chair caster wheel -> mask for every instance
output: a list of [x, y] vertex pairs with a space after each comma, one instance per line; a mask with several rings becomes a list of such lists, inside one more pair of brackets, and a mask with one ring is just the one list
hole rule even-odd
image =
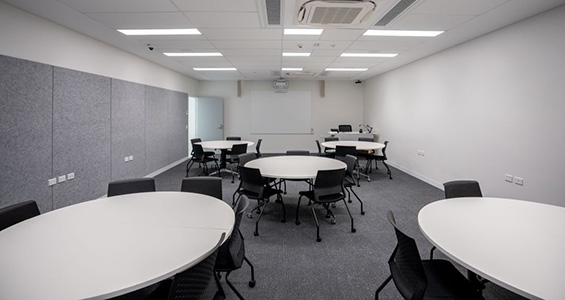
[[361, 215], [365, 215], [365, 212], [361, 212]]
[[300, 225], [302, 223], [300, 221], [296, 221], [295, 223], [296, 225]]
[[322, 239], [321, 238], [317, 238], [316, 240], [317, 242], [321, 242]]
[[348, 203], [352, 203], [352, 200], [348, 200]]
[[255, 280], [251, 280], [253, 281], [249, 281], [248, 286], [252, 288], [255, 287], [256, 283]]
[[258, 236], [259, 235], [258, 231], [255, 231], [254, 234], [254, 236]]
[[354, 233], [356, 232], [356, 229], [354, 228], [350, 231]]
[[257, 211], [256, 209], [256, 214], [260, 214], [261, 212], [261, 211], [259, 208]]
[[247, 218], [252, 219], [253, 217], [252, 213], [248, 213], [247, 216]]
[[367, 181], [370, 182], [370, 178], [367, 178]]
[[281, 223], [286, 223], [286, 219], [282, 219], [284, 220], [281, 220]]
[[337, 224], [336, 223], [336, 220], [332, 220], [329, 222], [333, 225]]

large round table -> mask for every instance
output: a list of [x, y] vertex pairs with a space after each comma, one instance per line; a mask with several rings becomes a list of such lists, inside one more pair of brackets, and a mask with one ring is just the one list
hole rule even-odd
[[154, 192], [124, 195], [88, 201], [49, 212], [17, 224], [0, 232], [0, 299], [104, 299], [124, 294], [153, 284], [191, 267], [207, 257], [218, 243], [222, 233], [226, 233], [225, 239], [230, 236], [234, 223], [234, 212], [228, 204], [215, 198], [199, 194], [178, 192]]
[[251, 147], [254, 143], [250, 141], [230, 140], [215, 140], [209, 141], [198, 142], [194, 144], [200, 144], [203, 148], [210, 149], [221, 150], [220, 159], [220, 168], [225, 170], [226, 166], [226, 156], [227, 150], [232, 149], [233, 145], [240, 144], [246, 144]]
[[346, 164], [341, 161], [335, 159], [313, 156], [298, 156], [293, 155], [289, 156], [275, 156], [256, 159], [246, 163], [244, 167], [255, 168], [260, 170], [262, 176], [265, 177], [283, 179], [293, 179], [297, 180], [304, 179], [314, 179], [317, 175], [318, 170], [346, 169]]
[[427, 205], [419, 211], [418, 218], [420, 229], [430, 242], [446, 255], [469, 270], [499, 285], [530, 299], [565, 299], [565, 261], [563, 257], [565, 252], [565, 208], [557, 206], [518, 200], [484, 197], [486, 198], [456, 198], [437, 201]]

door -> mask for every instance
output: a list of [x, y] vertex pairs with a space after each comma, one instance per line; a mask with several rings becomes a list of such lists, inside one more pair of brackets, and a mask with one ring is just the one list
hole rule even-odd
[[200, 137], [203, 141], [218, 140], [223, 140], [224, 133], [223, 132], [223, 98], [207, 97], [196, 97], [195, 108], [195, 137]]

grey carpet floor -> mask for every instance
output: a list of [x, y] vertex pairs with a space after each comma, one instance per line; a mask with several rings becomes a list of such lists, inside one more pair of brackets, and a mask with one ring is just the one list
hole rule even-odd
[[[283, 196], [287, 214], [287, 223], [281, 223], [282, 215], [281, 205], [273, 202], [268, 203], [259, 225], [259, 236], [253, 236], [257, 214], [252, 220], [244, 216], [240, 228], [245, 238], [246, 255], [255, 267], [256, 287], [249, 288], [250, 268], [244, 263], [243, 267], [230, 275], [230, 280], [246, 299], [267, 299], [271, 300], [286, 299], [374, 299], [376, 289], [389, 274], [387, 262], [396, 244], [393, 228], [386, 218], [387, 211], [392, 210], [400, 227], [416, 240], [422, 257], [426, 259], [432, 246], [420, 232], [417, 222], [418, 211], [428, 203], [444, 198], [442, 191], [392, 167], [393, 181], [387, 177], [384, 167], [372, 171], [370, 183], [365, 179], [361, 179], [361, 186], [354, 188], [364, 203], [366, 214], [360, 215], [360, 206], [355, 198], [349, 205], [358, 232], [352, 233], [350, 229], [350, 220], [342, 202], [333, 210], [338, 224], [332, 224], [324, 217], [325, 209], [315, 206], [320, 225], [321, 242], [316, 242], [316, 228], [310, 207], [303, 200], [299, 209], [300, 225], [294, 225], [299, 191], [308, 189], [304, 182], [287, 182], [287, 194]], [[156, 177], [157, 189], [163, 191], [179, 191], [182, 180], [185, 176], [185, 163], [180, 165]], [[483, 293], [485, 299], [525, 299], [490, 282]], [[231, 205], [232, 195], [238, 186], [238, 178], [232, 185], [230, 176], [223, 174], [223, 197]], [[381, 293], [379, 299], [402, 299], [391, 281]], [[236, 295], [232, 292], [222, 277], [222, 283], [228, 299], [237, 299]], [[198, 176], [198, 167], [191, 169], [189, 176]], [[441, 252], [436, 250], [434, 258], [446, 258]]]

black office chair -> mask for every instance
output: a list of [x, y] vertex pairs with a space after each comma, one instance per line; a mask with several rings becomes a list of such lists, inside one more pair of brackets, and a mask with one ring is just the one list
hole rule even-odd
[[330, 157], [334, 156], [330, 154], [325, 152], [322, 152], [321, 144], [320, 144], [319, 140], [315, 140], [318, 152], [318, 156], [323, 157]]
[[27, 201], [11, 205], [0, 209], [0, 231], [1, 231], [11, 226], [41, 214], [38, 208], [37, 203], [33, 200]]
[[358, 185], [357, 181], [354, 175], [354, 169], [357, 162], [357, 158], [349, 154], [345, 156], [344, 162], [347, 166], [345, 173], [343, 184], [346, 191], [348, 195], [348, 202], [350, 203], [352, 202], [351, 197], [351, 192], [356, 197], [360, 204], [361, 208], [361, 215], [365, 214], [363, 207], [363, 203], [362, 201], [353, 189], [353, 187]]
[[253, 160], [257, 159], [257, 157], [255, 153], [245, 153], [239, 155], [239, 165], [243, 166], [247, 163]]
[[281, 222], [286, 222], [286, 213], [283, 200], [281, 195], [282, 191], [274, 188], [273, 186], [269, 185], [267, 181], [262, 177], [259, 169], [245, 167], [243, 166], [238, 166], [240, 177], [240, 183], [233, 196], [235, 201], [235, 195], [239, 194], [238, 199], [243, 196], [256, 200], [258, 202], [257, 206], [248, 213], [248, 217], [252, 219], [252, 212], [257, 211], [259, 216], [256, 222], [254, 236], [259, 235], [258, 228], [258, 224], [263, 214], [266, 205], [271, 197], [276, 195], [282, 207], [283, 213], [283, 218]]
[[338, 159], [342, 160], [346, 157], [345, 156], [349, 154], [350, 155], [357, 157], [357, 151], [355, 146], [345, 146], [337, 145], [335, 149], [335, 158]]
[[[370, 178], [369, 173], [372, 173], [372, 167], [371, 169], [373, 159], [374, 157], [374, 150], [357, 150], [357, 157], [360, 159], [365, 159], [366, 161], [365, 166], [364, 168], [360, 168], [360, 172], [364, 170], [365, 173], [361, 174], [366, 177], [369, 182]], [[372, 137], [360, 137], [359, 136], [358, 141], [367, 142], [375, 142], [374, 138]], [[358, 163], [359, 167], [362, 164]]]
[[[464, 197], [482, 197], [482, 193], [478, 182], [473, 180], [455, 180], [457, 181], [452, 181], [444, 183], [444, 191], [446, 199]], [[433, 254], [436, 248], [434, 245], [430, 251], [430, 259], [433, 259]]]
[[352, 132], [352, 126], [350, 125], [338, 125], [338, 128], [339, 132]]
[[260, 153], [261, 142], [262, 144], [262, 139], [258, 139], [255, 149], [256, 149], [256, 157], [259, 158], [262, 156], [261, 151]]
[[324, 142], [339, 141], [339, 138], [337, 137], [325, 137], [324, 140]]
[[[324, 153], [330, 157], [334, 157], [335, 155], [335, 149], [329, 148], [325, 148], [324, 151]], [[339, 141], [339, 138], [337, 137], [325, 137], [324, 139], [324, 143], [325, 142]]]
[[[191, 164], [193, 161], [195, 157], [194, 156], [194, 143], [201, 142], [203, 141], [199, 138], [195, 138], [190, 140], [192, 147], [191, 156], [186, 165], [186, 173], [187, 173], [186, 177], [188, 177], [188, 174]], [[213, 151], [204, 151], [204, 155], [213, 157], [215, 156], [215, 152]]]
[[189, 192], [202, 194], [210, 196], [222, 200], [222, 179], [218, 177], [190, 177], [182, 180], [181, 191], [184, 192]]
[[335, 132], [339, 133], [339, 129], [337, 128], [330, 128], [330, 132]]
[[389, 178], [392, 179], [391, 171], [389, 167], [386, 163], [387, 158], [386, 153], [387, 148], [389, 141], [385, 141], [384, 143], [385, 147], [382, 150], [382, 155], [374, 154], [372, 158], [375, 162], [375, 168], [378, 169], [377, 162], [380, 161], [384, 164], [387, 169], [387, 175], [389, 175]]
[[239, 228], [243, 214], [249, 205], [249, 199], [245, 196], [240, 198], [237, 204], [234, 208], [235, 216], [235, 220], [233, 229], [230, 238], [219, 248], [215, 266], [215, 271], [220, 278], [220, 272], [226, 272], [225, 279], [227, 284], [238, 297], [240, 299], [244, 299], [234, 285], [229, 281], [228, 277], [231, 272], [241, 268], [244, 260], [251, 267], [251, 279], [248, 284], [252, 289], [255, 286], [254, 267], [245, 255], [245, 249], [244, 238]]
[[227, 139], [225, 140], [230, 140], [241, 141], [241, 137], [235, 136], [229, 136], [225, 138]]
[[[307, 150], [287, 150], [286, 153], [287, 156], [309, 156], [310, 154], [311, 153]], [[287, 190], [286, 181], [304, 181], [308, 182], [308, 180], [302, 179], [284, 179], [280, 181], [283, 183], [283, 193], [286, 194], [287, 194]]]
[[387, 215], [389, 222], [393, 225], [397, 239], [397, 244], [388, 262], [391, 274], [377, 289], [375, 295], [376, 300], [380, 292], [392, 279], [397, 289], [404, 299], [483, 299], [477, 290], [449, 261], [443, 260], [421, 260], [415, 241], [400, 230], [395, 221], [393, 213], [390, 210]]
[[[237, 165], [239, 164], [239, 157], [241, 154], [245, 154], [247, 151], [247, 144], [245, 143], [243, 144], [234, 144], [231, 149], [229, 156], [226, 160], [228, 164], [228, 168], [232, 171], [232, 179], [231, 183], [234, 183], [235, 175], [237, 171]], [[233, 168], [234, 164], [236, 166], [235, 169]]]
[[215, 264], [217, 260], [218, 250], [227, 233], [222, 233], [221, 237], [212, 252], [203, 260], [190, 268], [175, 275], [170, 279], [163, 281], [158, 288], [145, 298], [147, 300], [161, 300], [165, 299], [170, 300], [218, 300], [225, 299], [225, 294], [222, 288], [216, 273], [214, 271]]
[[129, 179], [110, 182], [108, 185], [107, 197], [109, 197], [127, 194], [135, 193], [152, 192], [156, 191], [155, 184], [155, 180], [152, 178], [135, 178], [133, 179]]
[[186, 177], [188, 177], [189, 171], [190, 169], [194, 163], [198, 163], [201, 168], [201, 172], [197, 175], [200, 176], [203, 172], [206, 176], [207, 175], [209, 174], [208, 169], [208, 163], [214, 163], [217, 170], [218, 169], [219, 170], [218, 159], [213, 156], [206, 156], [204, 151], [202, 145], [196, 144], [194, 144], [193, 147], [194, 154], [191, 163], [187, 166], [187, 170]]
[[[299, 217], [299, 208], [302, 197], [306, 197], [315, 204], [321, 204], [326, 210], [328, 215], [332, 215], [332, 223], [335, 223], [335, 216], [329, 206], [332, 203], [342, 200], [346, 208], [351, 220], [351, 232], [356, 232], [354, 225], [354, 221], [345, 200], [346, 197], [343, 185], [343, 181], [345, 172], [343, 169], [337, 169], [333, 170], [318, 170], [314, 184], [311, 190], [298, 192], [300, 196], [298, 201], [296, 213], [296, 225], [300, 225]], [[319, 232], [319, 225], [314, 208], [314, 204], [310, 206], [316, 223], [317, 231], [317, 241], [320, 242], [321, 238]]]

